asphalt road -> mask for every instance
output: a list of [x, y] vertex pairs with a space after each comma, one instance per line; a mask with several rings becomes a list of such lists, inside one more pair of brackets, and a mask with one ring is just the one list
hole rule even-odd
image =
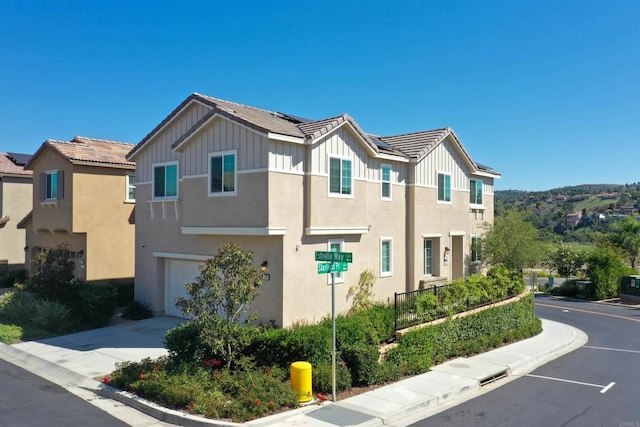
[[50, 427], [78, 427], [83, 426], [118, 427], [127, 425], [87, 402], [77, 397], [60, 387], [1, 359], [0, 360], [0, 427], [26, 426], [31, 427], [43, 426]]
[[590, 337], [586, 345], [541, 367], [529, 374], [498, 387], [487, 393], [412, 425], [417, 427], [444, 426], [533, 426], [537, 427], [580, 426], [640, 427], [640, 309], [578, 301], [565, 301], [538, 295], [536, 299], [536, 311], [539, 317], [572, 325], [583, 331]]

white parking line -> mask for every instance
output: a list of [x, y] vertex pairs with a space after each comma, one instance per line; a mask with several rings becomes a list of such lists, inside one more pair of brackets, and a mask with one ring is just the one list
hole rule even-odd
[[580, 385], [589, 386], [601, 389], [600, 393], [606, 393], [609, 389], [615, 385], [615, 382], [611, 382], [606, 386], [588, 383], [576, 381], [557, 378], [537, 375], [532, 374], [528, 374], [524, 376], [550, 380], [570, 383]]
[[593, 346], [583, 346], [583, 348], [595, 349], [600, 350], [614, 351], [623, 352], [636, 353], [640, 354], [640, 351], [636, 350], [618, 349], [614, 348], [610, 348]]

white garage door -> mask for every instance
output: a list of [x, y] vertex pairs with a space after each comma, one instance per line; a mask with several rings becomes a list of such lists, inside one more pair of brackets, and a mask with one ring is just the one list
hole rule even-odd
[[187, 297], [185, 284], [193, 282], [196, 277], [200, 275], [199, 267], [202, 263], [195, 261], [168, 259], [166, 263], [165, 304], [165, 314], [178, 317], [186, 317], [175, 305], [176, 297]]

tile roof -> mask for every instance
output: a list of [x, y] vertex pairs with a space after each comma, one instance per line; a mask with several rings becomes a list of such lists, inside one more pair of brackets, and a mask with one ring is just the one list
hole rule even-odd
[[26, 166], [27, 168], [31, 168], [34, 160], [42, 151], [45, 147], [49, 147], [60, 154], [64, 158], [74, 164], [81, 163], [95, 164], [97, 166], [109, 166], [130, 169], [135, 169], [135, 163], [127, 160], [126, 156], [134, 146], [133, 144], [122, 142], [84, 137], [80, 136], [76, 136], [70, 141], [63, 141], [48, 139], [42, 145]]
[[[31, 177], [33, 172], [29, 170], [25, 170], [24, 165], [19, 159], [17, 159], [15, 154], [11, 154], [0, 152], [0, 175], [14, 176], [19, 177]], [[29, 156], [27, 155], [21, 155], [24, 156]]]
[[412, 158], [421, 158], [429, 152], [451, 132], [451, 128], [443, 128], [441, 129], [431, 130], [384, 137], [379, 136], [378, 139], [388, 144], [404, 153]]

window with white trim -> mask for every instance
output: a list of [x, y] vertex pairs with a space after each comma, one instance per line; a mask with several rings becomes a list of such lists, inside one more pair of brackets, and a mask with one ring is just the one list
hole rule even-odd
[[381, 239], [380, 252], [380, 273], [381, 277], [391, 276], [393, 273], [393, 266], [392, 243], [392, 239], [388, 238]]
[[438, 176], [438, 187], [437, 191], [438, 201], [443, 202], [451, 202], [451, 175], [439, 173]]
[[236, 152], [232, 151], [233, 152], [213, 153], [209, 155], [209, 195], [236, 195], [237, 181]]
[[433, 275], [433, 239], [425, 239], [424, 242], [423, 252], [424, 260], [424, 269], [423, 271], [425, 276], [429, 276]]
[[483, 181], [481, 180], [472, 179], [470, 182], [470, 203], [476, 205], [483, 205]]
[[[343, 252], [344, 242], [343, 240], [329, 240], [328, 245], [328, 251], [333, 252]], [[344, 283], [344, 276], [345, 276], [343, 272], [335, 272], [335, 283]], [[328, 274], [328, 283], [331, 284], [331, 274]]]
[[160, 199], [177, 198], [178, 192], [178, 165], [177, 162], [153, 165], [153, 199]]
[[472, 236], [471, 239], [471, 262], [481, 262], [482, 260], [482, 250], [481, 237], [477, 236]]
[[332, 157], [329, 158], [329, 195], [340, 195], [347, 196], [352, 195], [352, 164], [351, 160]]
[[391, 166], [387, 164], [381, 164], [381, 198], [384, 200], [391, 200]]
[[126, 177], [126, 182], [127, 186], [126, 191], [126, 196], [125, 200], [129, 202], [134, 202], [135, 200], [135, 175], [131, 174], [127, 174]]

